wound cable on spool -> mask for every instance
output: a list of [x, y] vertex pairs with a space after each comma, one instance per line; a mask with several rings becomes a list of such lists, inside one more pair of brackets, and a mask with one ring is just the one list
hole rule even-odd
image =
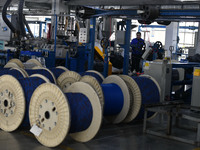
[[[109, 76], [104, 80], [102, 85], [101, 86], [104, 84], [115, 84], [119, 86], [123, 94], [123, 106], [120, 112], [116, 115], [107, 116], [106, 119], [115, 124], [120, 123], [125, 119], [129, 111], [130, 105], [130, 96], [128, 88], [126, 84], [120, 77], [115, 75], [110, 75], [112, 76]], [[110, 93], [108, 93], [112, 95], [117, 94], [119, 93], [115, 93], [115, 91], [110, 89]], [[106, 99], [106, 96], [109, 96], [104, 94], [104, 99]], [[111, 96], [111, 99], [113, 102], [112, 98]]]
[[56, 80], [54, 75], [49, 69], [45, 68], [41, 68], [41, 69], [26, 70], [25, 70], [28, 74], [30, 76], [34, 74], [39, 74], [43, 75], [49, 79], [51, 81], [49, 82], [56, 83]]
[[90, 71], [85, 72], [84, 75], [89, 75], [97, 79], [97, 81], [101, 84], [103, 82], [104, 78], [101, 74], [101, 73], [98, 72], [93, 70], [88, 70]]
[[44, 76], [40, 74], [34, 74], [29, 77], [37, 77], [43, 79], [46, 83], [50, 83], [50, 80]]
[[[92, 139], [98, 132], [101, 125], [102, 119], [102, 111], [98, 96], [91, 86], [85, 83], [81, 82], [77, 82], [73, 84], [68, 88], [64, 90], [65, 95], [61, 91], [57, 86], [50, 84], [44, 84], [38, 87], [35, 91], [32, 97], [31, 101], [29, 114], [30, 118], [31, 125], [36, 124], [43, 130], [40, 136], [36, 137], [40, 143], [46, 146], [50, 147], [54, 147], [60, 144], [65, 138], [69, 130], [71, 137], [77, 141], [82, 142], [86, 142]], [[51, 110], [51, 106], [49, 105], [43, 104], [43, 97], [45, 97], [48, 95], [47, 99], [54, 102], [56, 107], [57, 115], [58, 118], [55, 126], [49, 130], [48, 127], [50, 123], [55, 121], [57, 117], [50, 117], [47, 121], [49, 122], [44, 122], [44, 128], [41, 124], [38, 124], [38, 116], [43, 114], [40, 114], [40, 104], [44, 108], [43, 112]], [[46, 128], [47, 125], [47, 130]]]
[[93, 114], [93, 112], [92, 107], [90, 102], [86, 96], [80, 93], [67, 93], [65, 94], [68, 100], [70, 106], [71, 112], [71, 126], [69, 132], [70, 133], [74, 133], [82, 131], [87, 129], [90, 125], [92, 120]]
[[80, 81], [83, 82], [88, 83], [96, 91], [98, 95], [103, 108], [104, 116], [106, 116], [107, 120], [113, 123], [118, 123], [122, 122], [125, 118], [128, 112], [128, 110], [130, 106], [130, 96], [128, 92], [128, 88], [125, 83], [120, 77], [116, 76], [109, 76], [109, 77], [105, 79], [104, 84], [102, 84], [100, 85], [98, 81], [93, 77], [88, 75], [85, 76], [84, 75]]
[[16, 68], [17, 69], [6, 69], [0, 70], [0, 76], [5, 75], [12, 75], [13, 77], [20, 78], [27, 77], [21, 70]]
[[[92, 120], [90, 126], [85, 130], [79, 132], [73, 133], [70, 134], [73, 139], [80, 142], [86, 142], [90, 140], [95, 137], [95, 136], [99, 130], [102, 122], [102, 118], [103, 114], [100, 102], [98, 96], [92, 87], [88, 84], [81, 82], [78, 82], [74, 83], [68, 88], [63, 92], [66, 93], [81, 93], [85, 95], [87, 97], [91, 104], [92, 108], [92, 112], [93, 112], [92, 116]], [[84, 108], [86, 109], [88, 108]], [[79, 109], [78, 111], [80, 111]], [[86, 111], [88, 110], [84, 110]]]
[[59, 76], [66, 71], [66, 70], [62, 68], [56, 68], [58, 67], [54, 68], [51, 68], [49, 69], [54, 75], [57, 80]]
[[86, 75], [82, 77], [80, 81], [81, 82], [87, 83], [88, 84], [94, 89], [98, 96], [102, 107], [102, 111], [104, 108], [104, 96], [102, 88], [98, 81], [93, 77], [91, 76]]
[[[138, 85], [140, 89], [142, 101], [142, 105], [139, 113], [137, 117], [137, 119], [143, 119], [144, 115], [144, 105], [147, 104], [152, 104], [159, 103], [160, 101], [160, 95], [159, 90], [157, 86], [151, 79], [144, 77], [132, 77]], [[155, 113], [148, 113], [148, 118], [152, 116]]]
[[149, 75], [143, 74], [144, 75], [140, 75], [140, 77], [145, 77], [151, 79], [156, 85], [159, 91], [161, 97], [161, 89], [157, 81], [156, 80], [156, 79]]
[[104, 108], [104, 116], [109, 116], [116, 115], [121, 112], [122, 108], [124, 104], [124, 100], [123, 93], [119, 86], [115, 84], [102, 84], [101, 86], [103, 90], [105, 103]]
[[46, 81], [41, 78], [37, 77], [32, 77], [28, 78], [22, 78], [17, 80], [20, 82], [20, 83], [23, 89], [26, 101], [26, 110], [24, 120], [22, 124], [22, 126], [30, 126], [29, 123], [29, 118], [28, 113], [29, 115], [28, 111], [29, 109], [29, 105], [31, 98], [31, 97], [35, 89], [40, 85], [44, 83], [46, 83]]

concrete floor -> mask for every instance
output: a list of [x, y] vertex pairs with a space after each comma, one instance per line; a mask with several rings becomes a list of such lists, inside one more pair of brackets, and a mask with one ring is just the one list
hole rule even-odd
[[[69, 137], [59, 146], [52, 150], [200, 150], [200, 149], [195, 146], [188, 144], [186, 144], [172, 140], [165, 139], [158, 137], [150, 135], [146, 135], [142, 133], [142, 123], [134, 123], [136, 124], [122, 125], [118, 126], [112, 125], [104, 125], [96, 137], [92, 141], [85, 143], [78, 143], [74, 141]], [[12, 133], [7, 133], [3, 131], [0, 131], [0, 150], [51, 150], [43, 146], [38, 142], [28, 130], [19, 130]]]

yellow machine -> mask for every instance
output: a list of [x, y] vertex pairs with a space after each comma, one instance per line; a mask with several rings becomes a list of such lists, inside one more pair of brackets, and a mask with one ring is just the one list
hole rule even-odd
[[[102, 51], [96, 46], [95, 45], [95, 50], [99, 56], [102, 60], [103, 62], [104, 58], [104, 55]], [[113, 74], [112, 73], [112, 64], [109, 60], [108, 74], [109, 75]]]

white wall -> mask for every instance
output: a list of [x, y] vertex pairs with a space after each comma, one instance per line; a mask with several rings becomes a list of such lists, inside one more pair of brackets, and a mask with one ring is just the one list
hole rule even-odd
[[165, 55], [166, 57], [170, 57], [171, 56], [171, 52], [169, 50], [170, 46], [173, 46], [174, 48], [174, 52], [176, 51], [177, 43], [178, 26], [178, 23], [176, 22], [172, 22], [171, 24], [166, 27], [166, 31], [165, 42], [165, 49], [167, 50]]

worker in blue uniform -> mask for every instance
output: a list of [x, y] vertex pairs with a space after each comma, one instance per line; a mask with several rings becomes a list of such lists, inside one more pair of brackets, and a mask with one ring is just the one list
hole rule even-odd
[[142, 57], [142, 56], [144, 53], [145, 47], [145, 43], [143, 39], [141, 37], [141, 32], [137, 32], [136, 34], [136, 38], [133, 39], [131, 43], [132, 51], [132, 62], [131, 71], [133, 72], [137, 71], [135, 72], [141, 72], [142, 69], [140, 67], [140, 61]]

